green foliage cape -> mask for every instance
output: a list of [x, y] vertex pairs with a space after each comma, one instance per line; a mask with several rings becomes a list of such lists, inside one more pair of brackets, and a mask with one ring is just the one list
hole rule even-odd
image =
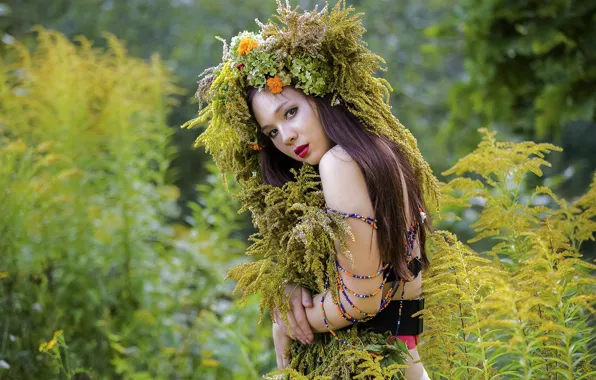
[[[199, 112], [198, 117], [186, 123], [183, 127], [194, 127], [207, 123], [207, 128], [196, 141], [196, 145], [204, 145], [223, 173], [233, 173], [240, 185], [239, 199], [244, 203], [241, 211], [250, 210], [258, 233], [252, 236], [248, 254], [260, 257], [257, 261], [239, 265], [229, 272], [229, 277], [236, 280], [245, 297], [252, 293], [260, 293], [260, 311], [278, 307], [284, 315], [290, 308], [282, 290], [287, 282], [295, 282], [321, 293], [324, 289], [325, 280], [336, 278], [334, 241], [343, 241], [349, 230], [346, 223], [339, 217], [322, 212], [325, 206], [319, 178], [312, 166], [305, 165], [295, 174], [296, 180], [280, 188], [264, 184], [260, 172], [258, 139], [259, 127], [251, 116], [245, 98], [246, 89], [251, 86], [263, 89], [266, 85], [275, 94], [275, 85], [292, 85], [303, 90], [308, 95], [320, 96], [332, 94], [332, 105], [341, 102], [373, 132], [388, 137], [399, 145], [410, 162], [430, 204], [438, 205], [438, 184], [430, 168], [419, 152], [415, 138], [392, 114], [389, 102], [390, 85], [385, 80], [372, 76], [385, 60], [368, 50], [362, 38], [364, 31], [360, 14], [353, 14], [353, 9], [340, 0], [334, 8], [301, 12], [278, 1], [277, 16], [266, 24], [258, 23], [262, 29], [259, 34], [244, 32], [233, 38], [229, 47], [224, 40], [223, 63], [204, 71], [196, 94], [200, 101], [209, 103]], [[314, 359], [319, 353], [325, 357], [326, 376], [334, 378], [347, 374], [367, 373], [373, 376], [388, 376], [397, 368], [382, 367], [368, 352], [352, 350], [351, 360], [338, 360], [336, 342], [328, 337], [319, 337], [316, 343], [293, 353], [303, 358], [299, 373], [322, 375], [323, 365]], [[342, 331], [343, 338], [356, 343], [363, 338], [349, 331]], [[297, 361], [293, 361], [291, 367], [296, 369]], [[372, 344], [370, 336], [364, 339]], [[304, 360], [312, 363], [305, 367]], [[380, 349], [376, 344], [371, 350]]]

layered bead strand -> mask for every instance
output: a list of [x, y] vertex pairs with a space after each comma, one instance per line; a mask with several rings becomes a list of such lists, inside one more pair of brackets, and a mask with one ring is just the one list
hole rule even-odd
[[[384, 263], [382, 267], [375, 273], [371, 275], [357, 275], [352, 273], [341, 266], [336, 259], [336, 267], [338, 271], [338, 278], [336, 282], [338, 297], [337, 302], [333, 301], [343, 319], [351, 323], [356, 324], [371, 320], [388, 306], [400, 285], [402, 285], [402, 288], [398, 313], [397, 324], [394, 337], [397, 337], [401, 321], [406, 280], [400, 279], [393, 282], [390, 289], [383, 297], [378, 311], [374, 313], [366, 313], [356, 306], [351, 300], [348, 293], [359, 298], [370, 298], [382, 291], [384, 286], [387, 281], [392, 268], [391, 263]], [[348, 288], [343, 281], [342, 274], [346, 275], [353, 278], [362, 280], [373, 279], [383, 274], [383, 279], [379, 288], [372, 293], [368, 294], [359, 294]], [[324, 305], [325, 298], [329, 290], [328, 284], [325, 284], [325, 288], [321, 300], [321, 310], [324, 324], [334, 338], [342, 344], [354, 349], [365, 351], [365, 349], [351, 344], [343, 339], [339, 338], [335, 331], [331, 329], [327, 320]], [[412, 255], [417, 235], [416, 224], [413, 220], [407, 232], [407, 242], [406, 247], [408, 264], [412, 259]], [[377, 220], [354, 213], [347, 213], [335, 210], [327, 207], [327, 211], [339, 214], [343, 218], [355, 218], [367, 223], [377, 230]], [[356, 319], [346, 311], [341, 301], [342, 295], [351, 307], [365, 318], [360, 319]], [[420, 214], [423, 224], [426, 216], [420, 207], [419, 209]], [[372, 353], [370, 354], [374, 356], [379, 356]]]

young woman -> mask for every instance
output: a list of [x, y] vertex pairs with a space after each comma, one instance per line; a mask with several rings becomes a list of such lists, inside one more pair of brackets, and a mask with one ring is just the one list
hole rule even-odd
[[245, 294], [259, 293], [261, 310], [269, 310], [274, 317], [273, 336], [280, 372], [293, 376], [337, 378], [397, 378], [400, 364], [405, 362], [411, 366], [405, 373], [407, 379], [427, 379], [417, 351], [418, 336], [422, 331], [421, 320], [413, 315], [422, 309], [421, 288], [421, 271], [428, 261], [424, 250], [426, 231], [430, 226], [423, 198], [436, 202], [438, 191], [437, 181], [421, 155], [411, 134], [391, 113], [388, 82], [374, 76], [383, 60], [366, 48], [360, 19], [342, 0], [332, 9], [302, 13], [278, 2], [276, 21], [261, 25], [260, 33], [242, 32], [225, 45], [223, 63], [204, 72], [196, 97], [207, 103], [197, 118], [184, 125], [190, 127], [209, 123], [196, 143], [204, 145], [222, 171], [233, 173], [240, 185], [238, 197], [243, 202], [243, 210], [250, 210], [258, 232], [247, 252], [260, 258], [233, 268], [228, 274]]
[[[400, 225], [416, 225], [415, 232], [423, 223], [419, 210], [422, 204], [420, 189], [409, 164], [396, 145], [388, 139], [371, 133], [342, 106], [330, 106], [329, 99], [308, 97], [301, 91], [289, 86], [277, 95], [268, 90], [259, 92], [252, 88], [248, 90], [247, 102], [261, 130], [264, 149], [261, 156], [265, 183], [281, 185], [285, 174], [298, 162], [318, 166], [326, 204], [330, 210], [347, 210], [354, 216], [347, 221], [355, 238], [347, 241], [352, 261], [337, 248], [337, 260], [341, 268], [354, 268], [351, 272], [355, 277], [339, 273], [346, 288], [358, 294], [371, 294], [380, 289], [374, 296], [362, 298], [350, 296], [348, 292], [340, 296], [345, 311], [356, 319], [363, 319], [364, 313], [373, 314], [379, 310], [382, 299], [391, 289], [396, 278], [382, 284], [384, 277], [360, 278], [378, 272], [383, 268], [383, 262], [391, 261], [402, 266], [396, 273], [409, 282], [398, 285], [392, 300], [418, 300], [421, 295], [421, 281], [420, 264], [427, 261], [418, 236], [413, 241], [413, 249], [406, 252], [398, 248], [404, 244], [399, 231], [386, 227], [379, 232], [378, 222], [374, 224], [364, 222], [355, 215], [383, 217], [384, 222], [403, 218], [408, 221]], [[284, 288], [290, 293], [293, 312], [287, 315], [291, 329], [286, 328], [282, 318], [276, 313], [273, 332], [278, 368], [283, 368], [289, 363], [284, 351], [293, 337], [303, 344], [312, 343], [313, 333], [329, 333], [322, 315], [312, 304], [320, 304], [324, 294], [311, 297], [309, 290], [290, 284]], [[427, 379], [416, 348], [418, 335], [404, 335], [398, 331], [397, 337], [408, 345], [409, 353], [406, 364], [412, 366], [404, 373], [407, 379]], [[327, 324], [333, 331], [353, 324], [342, 317], [341, 310], [334, 307], [332, 298], [326, 297], [325, 304]], [[398, 314], [374, 317], [367, 326], [380, 332], [395, 330]], [[384, 235], [388, 244], [379, 244], [379, 234]], [[404, 320], [411, 317], [411, 308], [407, 309], [408, 315], [400, 315]], [[280, 154], [289, 157], [294, 163], [281, 158]], [[285, 161], [288, 167], [278, 164]], [[391, 253], [395, 250], [400, 256]]]

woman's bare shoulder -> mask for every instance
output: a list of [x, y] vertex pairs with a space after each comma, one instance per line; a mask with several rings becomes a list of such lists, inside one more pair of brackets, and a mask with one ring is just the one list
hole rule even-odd
[[350, 212], [370, 212], [370, 201], [366, 185], [363, 174], [357, 162], [343, 148], [336, 146], [327, 152], [322, 158], [319, 164], [319, 171], [326, 201], [330, 207], [342, 210], [350, 210]]
[[355, 160], [351, 157], [347, 151], [340, 146], [336, 145], [324, 154], [319, 164], [319, 172], [324, 185], [327, 179], [336, 181], [347, 175], [349, 177], [360, 174], [359, 166]]
[[325, 161], [328, 162], [332, 162], [336, 160], [344, 161], [348, 162], [353, 160], [349, 153], [342, 147], [338, 145], [336, 145], [333, 147], [323, 155], [320, 165]]

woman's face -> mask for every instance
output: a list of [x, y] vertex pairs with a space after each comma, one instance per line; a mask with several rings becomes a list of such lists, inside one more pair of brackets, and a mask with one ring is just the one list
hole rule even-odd
[[294, 160], [307, 163], [311, 165], [317, 165], [325, 153], [333, 146], [332, 142], [325, 132], [315, 108], [303, 93], [287, 85], [280, 94], [273, 94], [268, 90], [258, 92], [254, 95], [251, 106], [256, 120], [261, 127], [261, 132], [271, 139], [277, 149]]

